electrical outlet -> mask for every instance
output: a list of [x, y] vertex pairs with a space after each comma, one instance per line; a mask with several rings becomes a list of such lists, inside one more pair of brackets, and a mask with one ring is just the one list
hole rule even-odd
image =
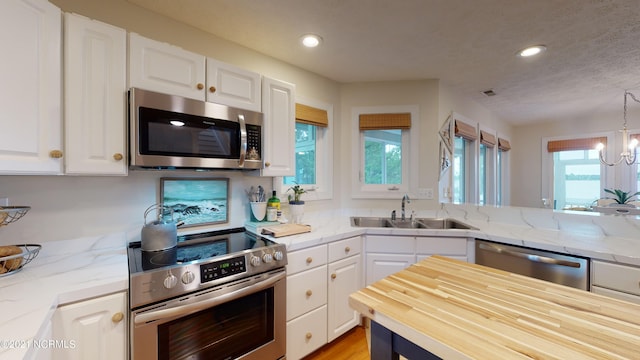
[[425, 194], [425, 198], [428, 199], [434, 199], [434, 190], [431, 188], [427, 188]]
[[434, 192], [432, 188], [419, 188], [418, 191], [418, 198], [421, 199], [433, 199], [434, 197]]

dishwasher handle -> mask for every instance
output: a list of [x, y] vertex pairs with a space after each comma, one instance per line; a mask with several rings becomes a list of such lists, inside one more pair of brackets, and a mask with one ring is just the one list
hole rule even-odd
[[483, 243], [479, 244], [479, 248], [485, 250], [496, 253], [503, 254], [515, 257], [527, 259], [534, 262], [543, 263], [561, 266], [576, 268], [580, 268], [581, 264], [577, 262], [559, 259], [522, 252], [498, 247]]

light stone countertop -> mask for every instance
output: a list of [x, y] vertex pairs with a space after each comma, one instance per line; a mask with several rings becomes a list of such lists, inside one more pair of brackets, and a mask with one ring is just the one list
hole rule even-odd
[[43, 243], [40, 252], [37, 257], [19, 271], [14, 274], [0, 278], [0, 359], [29, 359], [35, 352], [34, 340], [51, 340], [45, 331], [57, 306], [128, 290], [128, 266], [125, 235], [121, 233], [100, 237], [48, 242]]
[[[350, 226], [350, 216], [368, 216], [387, 217], [391, 211], [362, 209], [306, 214], [304, 222], [312, 226], [312, 232], [299, 235], [283, 237], [276, 240], [287, 245], [288, 252], [364, 234], [448, 237], [453, 236], [477, 238], [524, 246], [640, 266], [640, 219], [636, 217], [562, 212], [540, 209], [507, 207], [503, 208], [468, 205], [442, 205], [440, 209], [433, 211], [417, 211], [416, 217], [453, 217], [479, 230], [430, 230], [420, 229], [358, 228]], [[127, 242], [135, 240], [123, 232], [99, 237], [50, 242], [45, 242], [38, 256], [18, 273], [0, 278], [0, 359], [18, 359], [29, 358], [32, 354], [28, 346], [32, 339], [49, 340], [43, 338], [45, 330], [57, 306], [128, 290], [128, 265], [126, 249]], [[19, 344], [19, 348], [8, 348], [9, 341]]]

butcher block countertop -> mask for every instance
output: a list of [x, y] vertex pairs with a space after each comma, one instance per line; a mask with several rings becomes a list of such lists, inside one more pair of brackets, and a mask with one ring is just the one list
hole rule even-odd
[[352, 294], [349, 299], [350, 305], [362, 314], [384, 327], [437, 356], [447, 359], [640, 359], [640, 306], [591, 293], [495, 269], [438, 256], [432, 256]]

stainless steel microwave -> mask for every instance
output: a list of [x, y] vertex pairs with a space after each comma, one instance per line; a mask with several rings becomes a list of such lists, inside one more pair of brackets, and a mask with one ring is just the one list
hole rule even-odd
[[241, 169], [251, 170], [263, 168], [262, 151], [263, 117], [260, 113], [208, 102], [154, 92], [132, 87], [129, 92], [129, 164], [133, 168], [178, 169], [182, 168], [193, 169]]

